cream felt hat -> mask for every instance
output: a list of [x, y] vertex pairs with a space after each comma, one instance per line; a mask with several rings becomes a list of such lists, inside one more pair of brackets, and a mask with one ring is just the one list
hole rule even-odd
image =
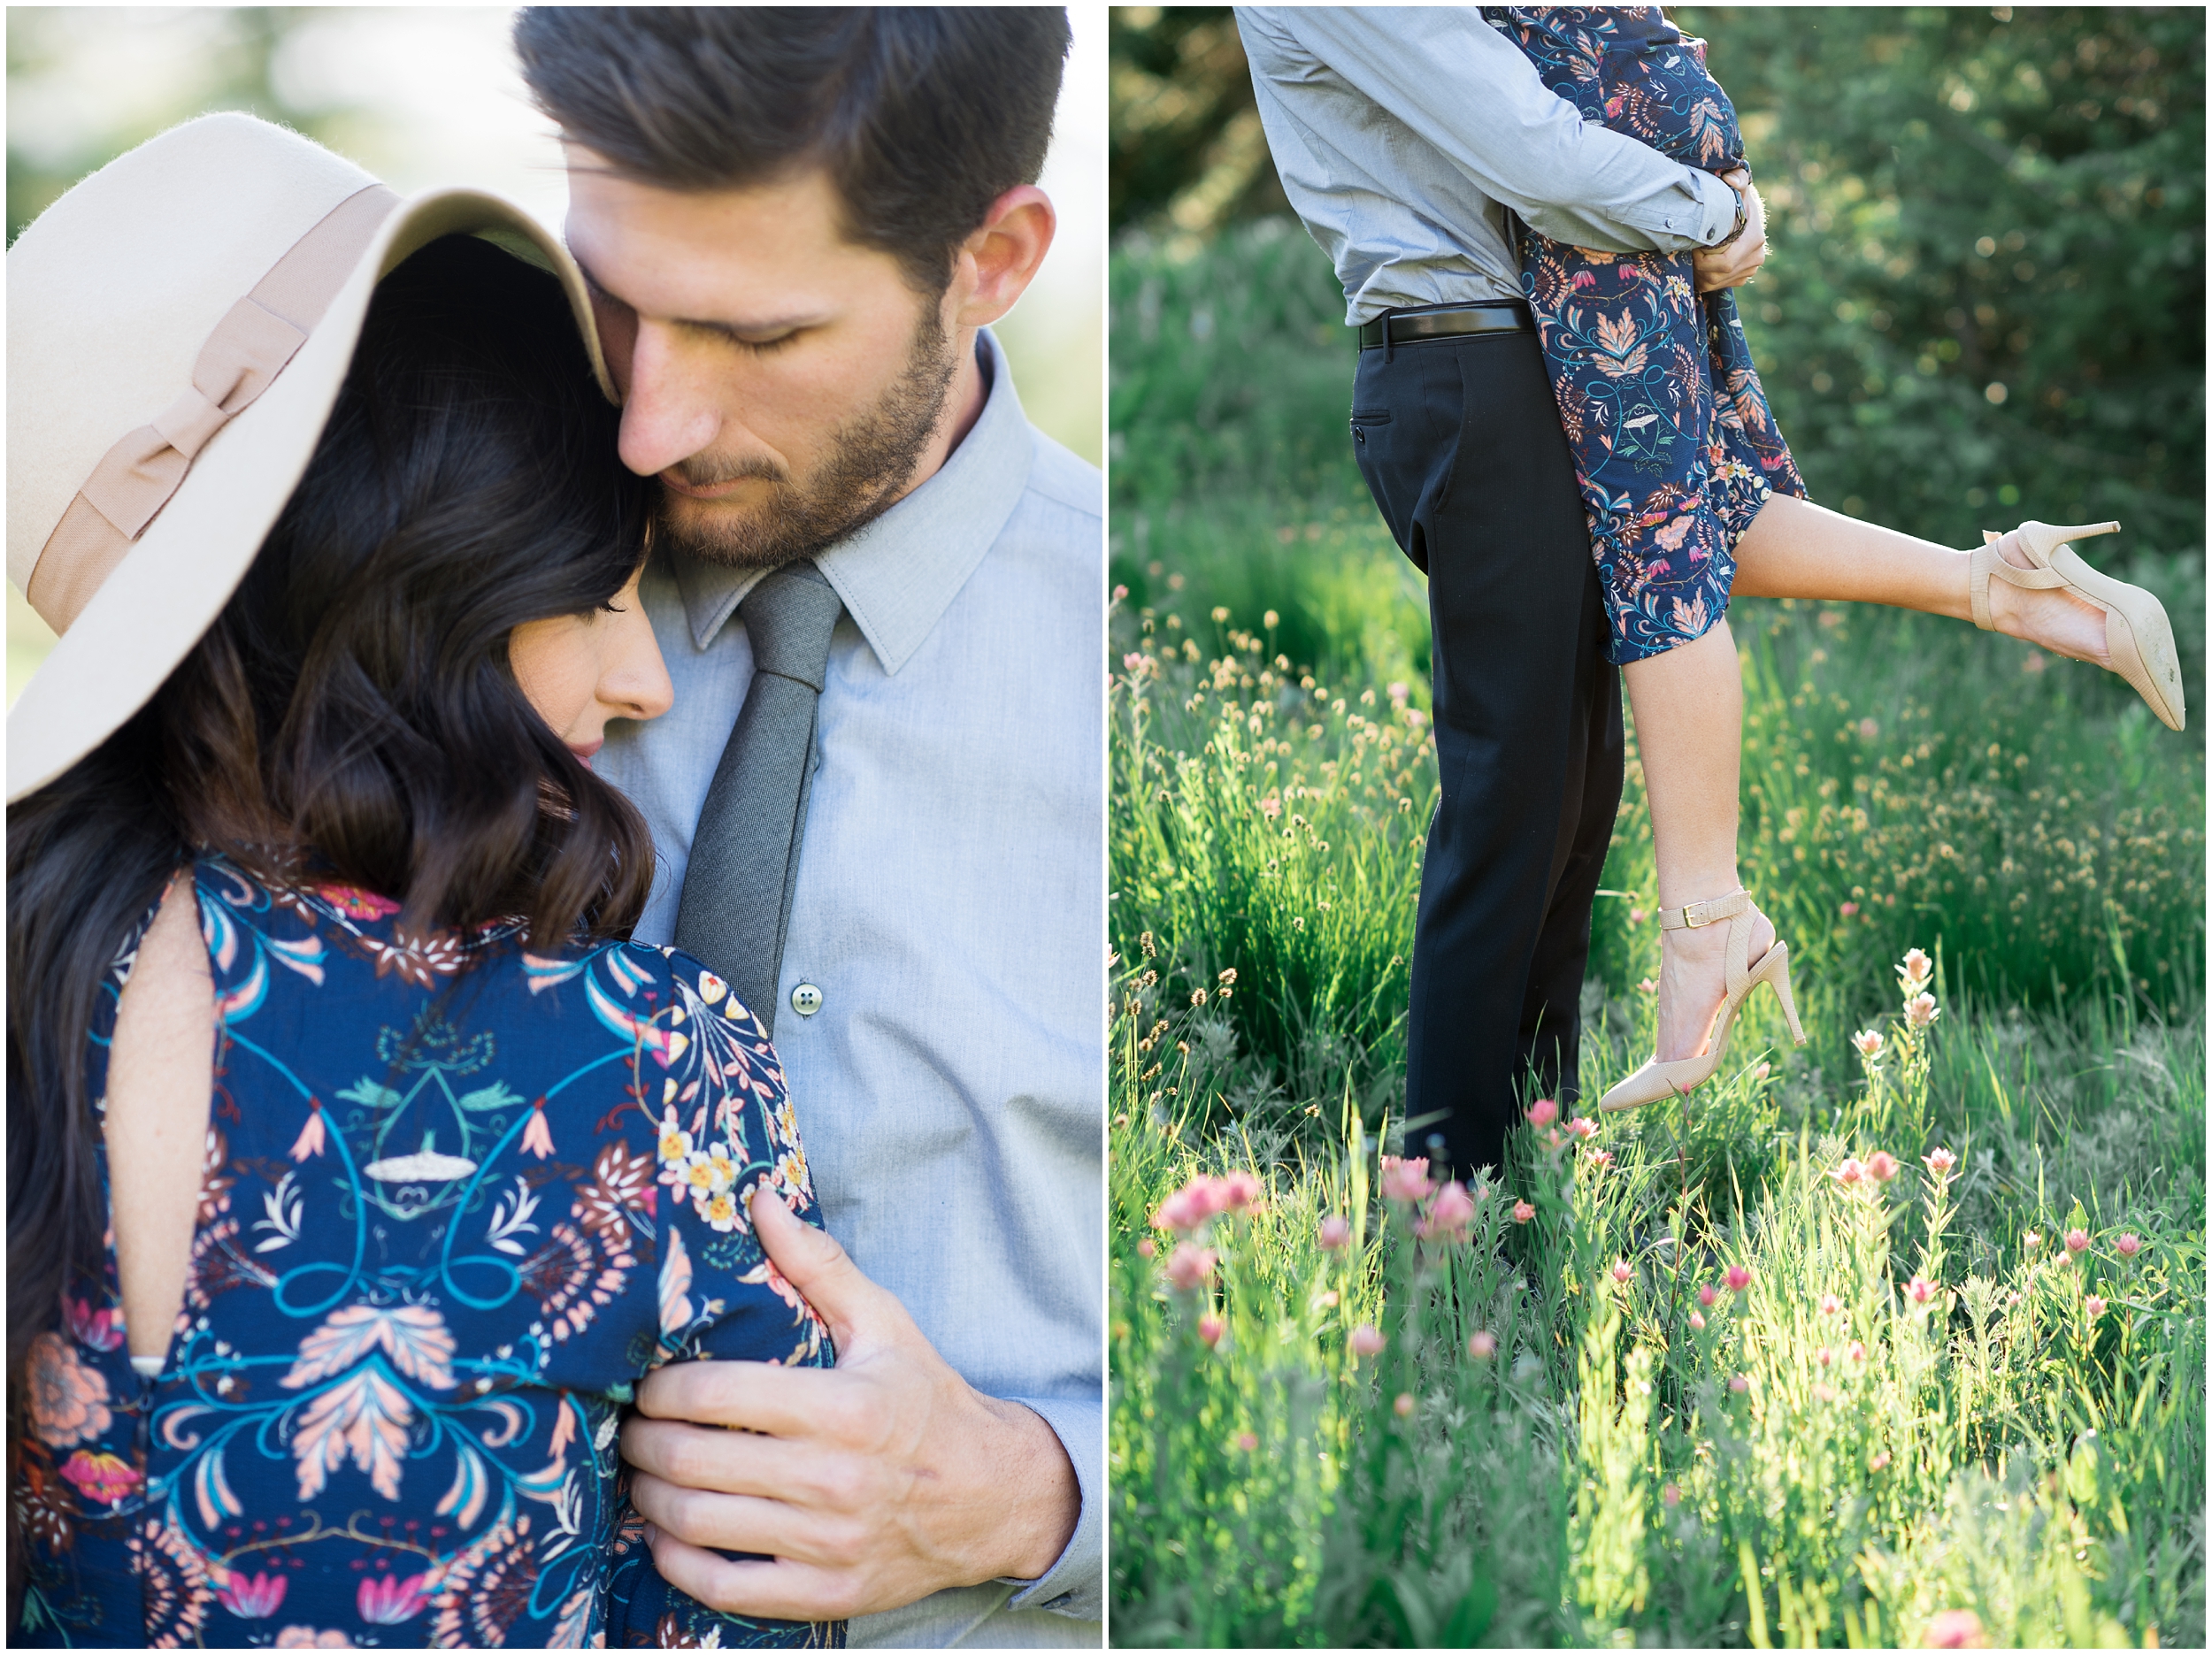
[[8, 252], [8, 575], [60, 638], [7, 717], [6, 797], [11, 804], [64, 772], [142, 708], [227, 603], [307, 466], [342, 383], [375, 284], [411, 254], [445, 234], [476, 233], [556, 274], [566, 292], [602, 388], [613, 400], [580, 272], [557, 237], [514, 204], [470, 189], [437, 189], [403, 199], [358, 167], [296, 134], [242, 114], [206, 115], [156, 137], [79, 182], [27, 228]]

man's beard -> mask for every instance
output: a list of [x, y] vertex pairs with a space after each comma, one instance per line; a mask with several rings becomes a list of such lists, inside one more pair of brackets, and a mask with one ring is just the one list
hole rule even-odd
[[836, 428], [828, 457], [810, 478], [795, 483], [783, 466], [762, 456], [726, 464], [697, 455], [671, 469], [688, 486], [705, 487], [745, 479], [761, 479], [778, 485], [767, 502], [744, 515], [725, 518], [713, 506], [663, 490], [657, 525], [674, 543], [709, 563], [743, 568], [772, 569], [810, 555], [850, 533], [887, 510], [910, 479], [937, 429], [956, 362], [933, 303], [922, 309], [904, 369], [873, 409]]

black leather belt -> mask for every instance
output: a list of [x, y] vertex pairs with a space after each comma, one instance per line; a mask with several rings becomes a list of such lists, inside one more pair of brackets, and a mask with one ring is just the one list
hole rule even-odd
[[1533, 326], [1527, 306], [1520, 302], [1502, 300], [1429, 307], [1389, 312], [1362, 326], [1357, 332], [1362, 350], [1419, 341], [1494, 333], [1528, 331]]

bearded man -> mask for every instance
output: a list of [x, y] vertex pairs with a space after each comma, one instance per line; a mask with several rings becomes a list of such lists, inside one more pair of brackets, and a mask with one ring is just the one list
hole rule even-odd
[[1102, 525], [1100, 475], [1027, 424], [991, 324], [1013, 306], [1047, 255], [1056, 222], [1040, 176], [1070, 36], [1059, 10], [541, 8], [521, 14], [515, 39], [531, 92], [559, 127], [570, 165], [569, 242], [592, 283], [607, 360], [623, 398], [621, 457], [664, 488], [653, 559], [641, 591], [675, 684], [675, 710], [653, 724], [613, 725], [596, 764], [648, 816], [664, 876], [637, 936], [696, 953], [772, 1028], [830, 1233], [826, 1238], [759, 1196], [750, 1215], [772, 1258], [832, 1327], [833, 1371], [710, 1362], [664, 1368], [642, 1385], [621, 1444], [657, 1567], [674, 1586], [727, 1613], [853, 1619], [855, 1644], [1099, 1644], [1102, 1472]]

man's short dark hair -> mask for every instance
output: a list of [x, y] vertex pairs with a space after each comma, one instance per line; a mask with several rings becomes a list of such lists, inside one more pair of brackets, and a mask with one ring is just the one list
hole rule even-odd
[[911, 286], [926, 294], [942, 293], [960, 243], [981, 224], [992, 202], [1010, 188], [1036, 181], [1045, 160], [1070, 34], [1064, 8], [536, 7], [522, 11], [514, 33], [524, 76], [541, 108], [560, 124], [565, 138], [595, 150], [624, 176], [670, 190], [703, 191], [766, 185], [817, 165], [826, 168], [841, 197], [847, 238], [897, 257]]

